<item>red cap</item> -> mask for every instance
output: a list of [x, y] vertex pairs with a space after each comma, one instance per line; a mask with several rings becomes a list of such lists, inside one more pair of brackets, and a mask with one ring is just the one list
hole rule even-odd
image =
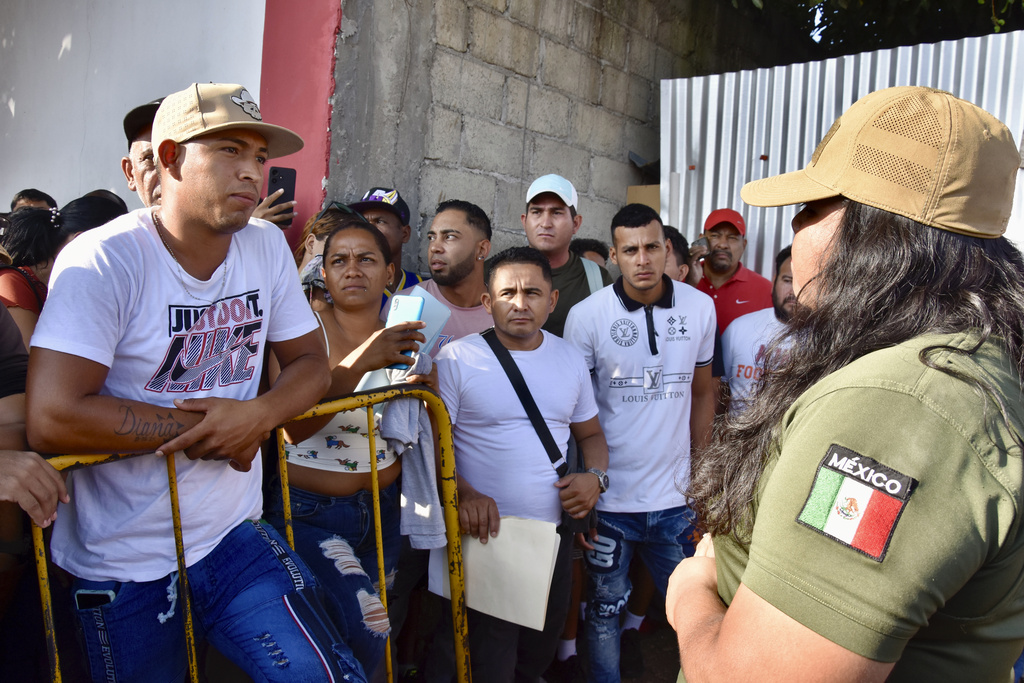
[[745, 237], [746, 229], [744, 220], [740, 213], [732, 209], [725, 208], [712, 211], [705, 221], [704, 228], [705, 233], [718, 224], [725, 223], [732, 225], [737, 229], [740, 235]]

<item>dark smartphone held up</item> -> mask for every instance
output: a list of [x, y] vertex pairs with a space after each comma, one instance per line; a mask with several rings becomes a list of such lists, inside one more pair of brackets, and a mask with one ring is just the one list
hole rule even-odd
[[707, 254], [710, 250], [710, 246], [707, 237], [700, 237], [691, 244], [689, 251], [691, 258], [700, 258]]
[[[271, 167], [269, 171], [268, 190], [268, 196], [280, 189], [284, 190], [281, 196], [276, 199], [270, 206], [275, 206], [287, 202], [294, 201], [295, 196], [296, 170], [291, 168], [279, 167]], [[291, 226], [292, 220], [290, 219], [286, 222], [277, 223], [282, 229]]]

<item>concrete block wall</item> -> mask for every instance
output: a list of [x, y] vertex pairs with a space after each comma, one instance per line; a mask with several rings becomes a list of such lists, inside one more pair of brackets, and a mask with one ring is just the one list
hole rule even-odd
[[[642, 182], [638, 170], [627, 162], [630, 150], [652, 159], [657, 156], [658, 134], [655, 91], [650, 52], [657, 28], [653, 1], [645, 0], [604, 8], [615, 3], [531, 0], [446, 0], [439, 4], [435, 23], [436, 49], [431, 71], [433, 117], [428, 123], [430, 147], [423, 163], [432, 183], [421, 192], [418, 211], [425, 223], [439, 200], [456, 197], [479, 203], [493, 218], [495, 250], [526, 242], [520, 224], [527, 187], [539, 175], [556, 172], [572, 180], [581, 196], [580, 212], [584, 218], [581, 234], [606, 240], [611, 217], [625, 200], [626, 186]], [[465, 185], [467, 175], [490, 178], [491, 182]], [[618, 10], [627, 4], [645, 8], [627, 16]]]
[[629, 158], [630, 151], [651, 162], [659, 156], [658, 80], [762, 65], [779, 43], [724, 0], [443, 0], [411, 2], [400, 0], [346, 0], [343, 7], [345, 21], [339, 41], [328, 199], [353, 199], [372, 185], [397, 186], [412, 208], [413, 237], [403, 254], [404, 266], [426, 272], [422, 240], [439, 200], [455, 198], [476, 202], [491, 216], [494, 227], [493, 251], [526, 242], [520, 222], [528, 186], [539, 175], [556, 172], [572, 180], [580, 194], [581, 235], [607, 241], [611, 217], [625, 202], [627, 186], [645, 182]]

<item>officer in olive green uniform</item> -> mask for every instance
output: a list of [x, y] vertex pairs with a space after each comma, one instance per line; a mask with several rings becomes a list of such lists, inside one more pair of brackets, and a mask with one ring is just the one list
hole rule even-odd
[[[961, 380], [921, 364], [917, 354], [927, 346], [947, 345], [960, 350], [976, 346], [977, 334], [930, 335], [862, 357], [813, 386], [793, 404], [779, 434], [783, 458], [774, 457], [766, 469], [757, 506], [757, 526], [748, 550], [729, 535], [714, 539], [721, 597], [730, 603], [740, 582], [799, 622], [845, 648], [870, 659], [897, 663], [890, 680], [1004, 680], [1009, 666], [1021, 652], [1023, 595], [1017, 582], [1024, 573], [1024, 532], [1016, 503], [1022, 499], [1022, 454], [993, 400], [983, 401]], [[1019, 396], [1020, 379], [1002, 346], [989, 342], [970, 358], [945, 350], [932, 358], [940, 365], [950, 364], [969, 377], [989, 377], [1003, 398]], [[1019, 400], [1007, 402], [1013, 431], [1024, 435], [1024, 406]]]
[[803, 203], [793, 222], [793, 278], [800, 306], [778, 346], [768, 350], [767, 371], [746, 413], [730, 418], [692, 473], [694, 506], [713, 537], [679, 565], [670, 582], [666, 611], [678, 634], [684, 680], [835, 681], [1011, 681], [1011, 668], [1024, 647], [1024, 555], [1022, 438], [1024, 427], [1024, 258], [1003, 236], [1009, 218], [1020, 155], [1008, 129], [984, 110], [947, 93], [919, 87], [898, 87], [871, 93], [854, 104], [831, 128], [805, 169], [745, 185], [743, 200], [761, 207]]

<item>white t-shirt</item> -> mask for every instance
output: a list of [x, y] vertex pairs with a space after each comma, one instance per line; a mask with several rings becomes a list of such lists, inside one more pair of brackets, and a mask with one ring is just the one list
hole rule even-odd
[[688, 486], [690, 446], [689, 420], [694, 369], [712, 363], [716, 322], [713, 300], [695, 288], [664, 278], [672, 287], [649, 309], [653, 330], [648, 327], [648, 310], [625, 295], [621, 279], [577, 304], [569, 311], [564, 338], [581, 351], [592, 373], [600, 420], [609, 448], [609, 490], [599, 497], [597, 509], [610, 512], [643, 512], [669, 509], [687, 504], [678, 487]]
[[760, 377], [763, 369], [763, 356], [769, 341], [783, 328], [784, 324], [777, 319], [774, 308], [768, 308], [741, 316], [730, 323], [722, 335], [723, 361], [731, 396], [729, 409], [731, 414], [735, 414], [743, 410], [756, 382]]
[[[454, 341], [443, 348], [436, 359], [440, 394], [451, 415], [457, 472], [478, 491], [494, 499], [500, 514], [561, 523], [561, 504], [555, 484], [559, 478], [510, 381], [483, 337], [477, 334]], [[544, 331], [539, 348], [529, 351], [510, 351], [555, 441], [564, 457], [570, 433], [570, 424], [583, 422], [598, 415], [588, 371], [579, 353], [563, 340]]]
[[[451, 311], [451, 315], [444, 326], [434, 348], [427, 351], [432, 358], [436, 356], [440, 349], [451, 341], [481, 332], [493, 326], [493, 319], [491, 315], [482, 304], [469, 308], [456, 306], [446, 299], [433, 279], [428, 279], [416, 285], [427, 291]], [[409, 294], [413, 287], [400, 291], [400, 294]]]
[[[285, 238], [276, 226], [256, 220], [234, 235], [226, 258], [207, 282], [197, 280], [178, 267], [155, 231], [149, 209], [141, 209], [79, 236], [60, 254], [53, 271], [47, 303], [32, 339], [32, 345], [87, 358], [110, 368], [101, 393], [170, 408], [176, 398], [223, 397], [244, 400], [256, 397], [267, 343], [293, 339], [316, 329], [316, 322], [303, 296]], [[165, 460], [151, 454], [74, 471], [68, 481], [72, 504], [61, 506], [51, 545], [55, 562], [75, 575], [90, 580], [146, 581], [162, 578], [177, 568]], [[178, 453], [176, 463], [186, 561], [190, 566], [207, 555], [234, 526], [262, 515], [262, 463], [257, 456], [249, 473], [237, 472], [224, 461], [193, 461]], [[130, 429], [131, 416], [125, 416], [125, 429]]]

